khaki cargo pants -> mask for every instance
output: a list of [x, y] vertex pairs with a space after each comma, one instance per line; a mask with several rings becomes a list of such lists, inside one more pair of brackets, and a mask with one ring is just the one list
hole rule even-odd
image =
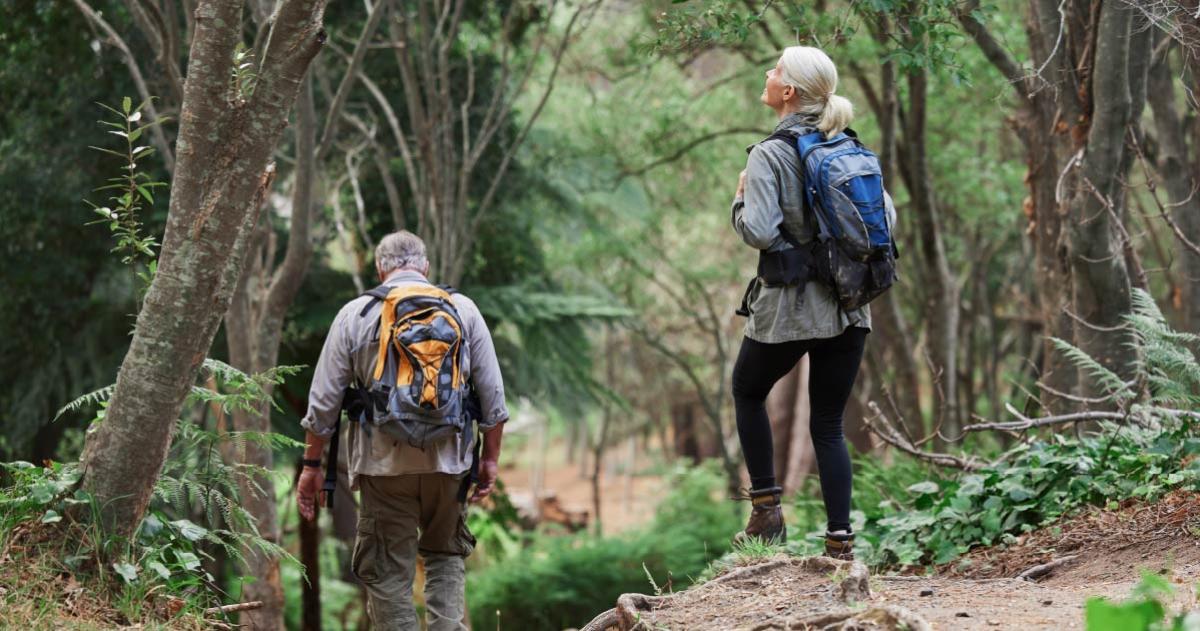
[[464, 615], [465, 570], [464, 559], [474, 550], [475, 540], [465, 525], [465, 505], [457, 501], [463, 475], [434, 473], [393, 476], [364, 476], [360, 477], [361, 505], [352, 562], [353, 571], [368, 591], [370, 617], [377, 631], [414, 631], [420, 628], [412, 600], [412, 593], [417, 553], [424, 559], [426, 576], [425, 592], [428, 630], [435, 631], [466, 629], [461, 622]]

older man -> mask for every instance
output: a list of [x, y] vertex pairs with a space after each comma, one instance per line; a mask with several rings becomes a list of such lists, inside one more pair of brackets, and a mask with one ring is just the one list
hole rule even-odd
[[[432, 631], [464, 628], [465, 557], [474, 549], [474, 539], [466, 527], [462, 488], [473, 457], [474, 433], [470, 428], [420, 446], [365, 423], [353, 423], [346, 434], [351, 488], [362, 492], [352, 567], [368, 591], [370, 616], [376, 629], [418, 630], [419, 626], [411, 598], [417, 553], [425, 560], [426, 578], [425, 592], [428, 628]], [[397, 289], [423, 291], [430, 290], [425, 244], [414, 234], [402, 231], [385, 236], [376, 249], [376, 270], [383, 284], [376, 296], [365, 295], [346, 304], [334, 319], [318, 362], [309, 395], [309, 409], [301, 424], [307, 431], [306, 463], [297, 488], [299, 510], [306, 520], [315, 517], [315, 499], [321, 488], [320, 457], [340, 415], [344, 389], [351, 384], [367, 384], [377, 377], [382, 301], [377, 296]], [[477, 503], [489, 494], [495, 481], [503, 424], [508, 418], [501, 375], [489, 330], [474, 302], [460, 293], [450, 295], [466, 347], [460, 372], [480, 398], [482, 443], [477, 486], [470, 500]]]

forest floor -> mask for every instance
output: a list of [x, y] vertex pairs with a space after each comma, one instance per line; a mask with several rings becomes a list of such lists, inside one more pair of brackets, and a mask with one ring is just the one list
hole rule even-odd
[[[1155, 503], [1128, 501], [1113, 510], [1092, 509], [1021, 537], [1010, 545], [978, 549], [928, 575], [869, 575], [862, 564], [781, 556], [749, 561], [687, 591], [660, 596], [623, 595], [612, 620], [625, 619], [616, 628], [629, 629], [638, 621], [647, 629], [712, 629], [757, 631], [771, 629], [936, 629], [940, 630], [1011, 629], [1084, 629], [1084, 602], [1093, 595], [1119, 600], [1128, 597], [1144, 570], [1159, 573], [1177, 586], [1171, 610], [1190, 610], [1198, 605], [1194, 587], [1200, 579], [1200, 493], [1176, 492]], [[1057, 561], [1061, 563], [1035, 581], [1015, 578], [1033, 567]], [[601, 631], [602, 626], [593, 626], [587, 631]]]

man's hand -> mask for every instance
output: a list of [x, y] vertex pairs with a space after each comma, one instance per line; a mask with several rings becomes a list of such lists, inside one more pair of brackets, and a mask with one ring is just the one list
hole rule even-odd
[[297, 498], [299, 511], [302, 517], [307, 520], [313, 520], [316, 515], [315, 503], [319, 497], [321, 506], [326, 505], [322, 492], [323, 480], [320, 469], [311, 467], [304, 467], [297, 484]]
[[739, 179], [735, 196], [739, 197], [743, 196], [745, 188], [746, 170], [742, 170], [739, 176]]
[[491, 494], [497, 476], [498, 468], [498, 464], [496, 460], [488, 460], [484, 459], [479, 462], [479, 478], [474, 492], [469, 501], [473, 504], [478, 504]]

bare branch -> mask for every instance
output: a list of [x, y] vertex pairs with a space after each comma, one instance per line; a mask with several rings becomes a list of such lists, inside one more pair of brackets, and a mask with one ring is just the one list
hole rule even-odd
[[[83, 0], [73, 0], [76, 6], [86, 18], [103, 31], [108, 38], [110, 44], [116, 47], [120, 51], [137, 89], [140, 99], [147, 103], [147, 112], [153, 121], [160, 121], [161, 119], [135, 57], [124, 40], [120, 36], [104, 19]], [[163, 159], [165, 167], [169, 174], [173, 174], [175, 162], [173, 152], [160, 125], [153, 125], [150, 130], [155, 145]]]
[[295, 131], [296, 149], [296, 164], [293, 177], [293, 189], [292, 208], [287, 245], [283, 261], [272, 277], [259, 316], [259, 323], [266, 323], [270, 327], [272, 321], [282, 319], [300, 287], [307, 269], [313, 249], [309, 236], [314, 204], [312, 199], [313, 181], [315, 177], [315, 155], [313, 146], [316, 128], [311, 75], [302, 85], [297, 101], [297, 111]]
[[1083, 421], [1125, 421], [1129, 414], [1120, 412], [1089, 411], [1037, 418], [1027, 417], [1017, 410], [1010, 404], [1006, 402], [1005, 407], [1010, 414], [1015, 416], [1020, 420], [1005, 422], [987, 422], [968, 425], [963, 428], [964, 433], [968, 432], [989, 430], [1012, 431], [1019, 431], [1033, 428], [1053, 425], [1075, 423]]
[[682, 158], [698, 146], [705, 143], [725, 136], [743, 134], [763, 134], [762, 128], [745, 127], [735, 127], [707, 133], [689, 141], [670, 154], [637, 167], [622, 169], [618, 181], [628, 177], [634, 177], [642, 175], [653, 169], [666, 164], [674, 162]]
[[177, 51], [178, 41], [177, 24], [167, 18], [154, 0], [125, 0], [126, 5], [151, 44], [159, 58], [159, 62], [165, 70], [172, 103], [176, 106], [182, 102], [183, 80], [179, 69]]
[[1022, 71], [1019, 65], [1013, 57], [974, 14], [979, 8], [979, 0], [971, 0], [955, 10], [956, 16], [963, 28], [974, 40], [989, 61], [1016, 89], [1020, 98], [1027, 99], [1033, 90], [1028, 77]]
[[341, 112], [358, 76], [367, 47], [385, 12], [387, 0], [376, 0], [375, 4], [368, 15], [366, 22], [349, 59], [347, 68], [328, 109], [323, 130], [316, 148], [315, 162], [319, 164], [331, 148], [334, 134], [341, 119]]
[[478, 226], [489, 207], [513, 157], [524, 141], [530, 129], [539, 116], [555, 86], [555, 81], [564, 54], [572, 36], [574, 28], [580, 16], [593, 10], [600, 4], [601, 0], [595, 0], [590, 3], [581, 5], [572, 15], [564, 31], [561, 42], [554, 54], [554, 63], [547, 81], [547, 85], [536, 106], [523, 127], [509, 146], [496, 170], [489, 188], [478, 205], [476, 215], [472, 222], [472, 233]]
[[971, 457], [961, 457], [945, 454], [925, 451], [913, 446], [909, 441], [900, 434], [888, 420], [876, 402], [870, 401], [867, 405], [873, 416], [863, 416], [863, 423], [874, 433], [887, 443], [916, 458], [942, 466], [947, 466], [968, 471], [974, 471], [980, 469], [983, 465]]
[[349, 180], [352, 188], [356, 209], [358, 234], [364, 245], [368, 251], [373, 251], [375, 246], [367, 231], [367, 222], [365, 210], [365, 204], [358, 178], [358, 168], [357, 155], [362, 149], [345, 153], [345, 161]]

